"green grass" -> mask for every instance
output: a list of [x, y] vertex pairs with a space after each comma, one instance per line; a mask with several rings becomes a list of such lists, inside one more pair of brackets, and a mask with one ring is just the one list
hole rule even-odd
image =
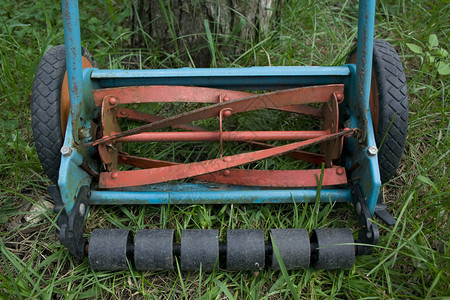
[[[403, 61], [408, 83], [410, 103], [409, 130], [404, 158], [396, 176], [381, 189], [392, 212], [398, 221], [396, 226], [389, 228], [375, 220], [381, 229], [381, 239], [373, 255], [358, 257], [353, 269], [332, 271], [312, 270], [280, 272], [265, 270], [258, 273], [225, 271], [184, 273], [177, 270], [168, 273], [128, 271], [120, 272], [93, 272], [86, 261], [74, 261], [57, 241], [55, 215], [45, 204], [50, 198], [45, 188], [49, 183], [42, 171], [32, 141], [29, 102], [34, 73], [42, 54], [52, 46], [63, 43], [62, 23], [58, 1], [1, 1], [0, 6], [0, 189], [0, 298], [22, 299], [27, 298], [98, 298], [115, 299], [130, 298], [221, 299], [356, 298], [440, 298], [450, 295], [449, 226], [449, 190], [450, 124], [449, 77], [442, 72], [442, 64], [449, 63], [448, 53], [450, 4], [446, 1], [394, 1], [382, 0], [377, 3], [376, 37], [385, 39], [394, 45]], [[205, 26], [205, 45], [213, 54], [212, 65], [219, 67], [306, 65], [341, 65], [356, 40], [357, 1], [300, 1], [288, 0], [283, 2], [280, 14], [282, 18], [256, 40], [241, 43], [242, 55], [224, 58], [214, 25]], [[270, 228], [302, 227], [311, 230], [318, 227], [349, 226], [356, 228], [350, 205], [312, 204], [306, 205], [205, 205], [149, 207], [103, 207], [92, 209], [86, 224], [87, 232], [96, 227], [145, 228], [175, 228], [178, 238], [184, 228], [218, 228], [223, 238], [227, 228], [262, 228], [267, 235]], [[146, 49], [127, 49], [132, 33], [129, 28], [130, 8], [127, 1], [102, 1], [83, 1], [81, 18], [83, 42], [103, 68], [176, 67], [188, 66], [190, 62], [177, 60], [172, 53], [163, 53], [148, 37]], [[195, 155], [197, 150], [183, 146], [179, 149], [167, 147], [168, 155], [184, 150], [183, 156]], [[172, 27], [173, 38], [179, 38], [176, 28]], [[235, 31], [225, 41], [233, 40]], [[211, 149], [211, 155], [217, 155], [217, 150]], [[40, 214], [32, 214], [31, 210], [38, 210]]]

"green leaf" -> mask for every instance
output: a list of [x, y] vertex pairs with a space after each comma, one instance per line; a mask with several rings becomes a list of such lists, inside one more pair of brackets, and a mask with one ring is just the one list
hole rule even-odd
[[429, 44], [431, 48], [436, 47], [438, 47], [439, 44], [438, 39], [436, 35], [437, 34], [431, 34], [429, 37]]
[[422, 54], [423, 52], [422, 53], [422, 49], [421, 47], [414, 44], [406, 43], [407, 47], [412, 51], [417, 54]]
[[283, 276], [288, 287], [291, 292], [291, 294], [295, 300], [300, 300], [295, 287], [294, 286], [290, 278], [277, 246], [276, 245], [272, 238], [272, 241], [273, 251], [279, 264], [282, 275]]
[[422, 182], [433, 187], [436, 192], [439, 193], [439, 192], [435, 184], [427, 177], [420, 175], [418, 175], [417, 178]]
[[441, 61], [437, 64], [437, 70], [440, 75], [449, 75], [450, 73], [450, 68], [449, 64]]

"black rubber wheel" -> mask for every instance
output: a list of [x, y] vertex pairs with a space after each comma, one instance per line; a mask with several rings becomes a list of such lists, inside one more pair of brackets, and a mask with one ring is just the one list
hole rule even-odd
[[317, 269], [345, 269], [350, 268], [353, 266], [355, 258], [355, 246], [353, 245], [354, 241], [352, 231], [348, 228], [323, 228], [319, 229], [315, 229], [312, 234], [311, 240], [311, 244], [318, 248], [312, 249], [312, 266]]
[[138, 230], [135, 237], [134, 250], [134, 261], [137, 270], [153, 270], [157, 271], [162, 270], [171, 270], [174, 268], [173, 263], [173, 253], [174, 229], [145, 229], [143, 230]]
[[94, 229], [90, 237], [88, 254], [89, 262], [92, 269], [98, 271], [113, 271], [128, 270], [128, 258], [132, 256], [132, 236], [130, 230], [126, 229]]
[[[287, 229], [270, 229], [272, 241], [277, 247], [284, 264], [287, 270], [293, 270], [297, 269], [308, 268], [310, 264], [310, 242], [309, 235], [306, 229], [300, 229], [291, 228]], [[279, 271], [280, 267], [278, 260], [274, 251], [273, 251], [271, 259], [271, 268]]]
[[[61, 157], [60, 150], [63, 144], [65, 128], [61, 111], [61, 99], [63, 83], [66, 72], [66, 68], [65, 45], [60, 45], [52, 48], [44, 54], [37, 68], [33, 84], [31, 99], [31, 111], [33, 135], [38, 156], [42, 165], [44, 171], [53, 182], [57, 184]], [[95, 66], [94, 60], [90, 54], [86, 49], [82, 48], [82, 54], [84, 58], [83, 65], [87, 59], [91, 66]]]
[[[388, 182], [396, 172], [401, 160], [404, 150], [407, 133], [408, 121], [408, 105], [407, 84], [401, 61], [394, 47], [384, 40], [375, 39], [373, 50], [373, 67], [371, 91], [371, 108], [377, 146], [379, 148], [378, 157], [380, 170], [381, 182], [384, 183]], [[356, 50], [350, 56], [350, 62], [356, 62]]]
[[228, 270], [253, 270], [257, 271], [263, 269], [265, 264], [265, 251], [264, 234], [262, 230], [258, 229], [236, 229], [227, 231], [226, 256], [226, 266]]
[[197, 271], [201, 269], [204, 271], [212, 271], [219, 262], [219, 231], [211, 229], [207, 230], [197, 229], [187, 229], [182, 231], [181, 238], [181, 245], [180, 266], [182, 271]]

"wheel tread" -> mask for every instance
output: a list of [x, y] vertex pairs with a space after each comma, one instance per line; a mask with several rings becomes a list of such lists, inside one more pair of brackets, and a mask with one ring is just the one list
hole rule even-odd
[[[60, 100], [62, 84], [66, 70], [65, 47], [63, 44], [52, 48], [45, 53], [38, 66], [33, 84], [31, 100], [31, 110], [33, 135], [37, 152], [43, 168], [48, 177], [55, 183], [57, 183], [61, 158], [60, 149], [63, 144], [63, 137], [61, 129], [60, 110]], [[82, 54], [94, 64], [92, 56], [82, 47]]]
[[378, 158], [379, 162], [381, 181], [386, 182], [395, 174], [401, 159], [406, 140], [408, 120], [408, 105], [407, 86], [406, 79], [400, 59], [394, 48], [388, 42], [381, 40], [374, 40], [374, 70], [376, 78], [379, 79], [377, 83], [379, 95], [378, 96], [380, 102], [379, 113], [379, 117], [380, 121], [376, 141], [379, 148]]

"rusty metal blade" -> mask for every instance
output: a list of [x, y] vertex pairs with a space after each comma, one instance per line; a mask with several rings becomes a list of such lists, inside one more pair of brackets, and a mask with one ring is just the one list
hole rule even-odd
[[[145, 122], [150, 123], [162, 120], [165, 118], [159, 116], [146, 113], [126, 108], [120, 107], [118, 109], [118, 117], [136, 121]], [[173, 128], [177, 128], [192, 131], [206, 131], [203, 128], [189, 124], [181, 124], [172, 126]]]
[[[291, 157], [295, 159], [300, 160], [311, 163], [317, 165], [321, 165], [324, 161], [325, 163], [325, 157], [324, 155], [315, 153], [297, 150], [296, 150], [283, 154], [290, 157]], [[247, 142], [250, 144], [264, 148], [264, 149], [276, 147], [276, 146], [270, 144], [253, 141], [254, 142]]]
[[147, 131], [153, 131], [176, 125], [217, 116], [222, 109], [230, 109], [235, 113], [243, 112], [267, 108], [277, 108], [289, 105], [309, 103], [319, 103], [329, 101], [334, 93], [343, 93], [344, 86], [340, 84], [306, 87], [277, 91], [264, 94], [259, 94], [248, 97], [215, 104], [194, 110], [158, 121], [133, 129], [120, 133], [102, 138], [89, 144], [94, 146], [103, 143], [109, 142], [119, 138]]
[[245, 92], [229, 90], [200, 87], [184, 86], [135, 86], [131, 87], [121, 87], [93, 90], [95, 105], [100, 106], [105, 96], [113, 96], [117, 98], [121, 104], [141, 103], [162, 102], [180, 102], [203, 103], [219, 103], [219, 97], [225, 98], [226, 97], [230, 100], [242, 98], [254, 95], [254, 94]]
[[178, 165], [178, 163], [171, 162], [167, 161], [151, 159], [133, 156], [124, 153], [120, 153], [119, 156], [119, 163], [129, 165], [144, 169], [154, 168], [165, 167], [165, 166]]
[[[200, 179], [206, 181], [226, 184], [250, 186], [273, 187], [291, 188], [296, 187], [317, 187], [317, 180], [321, 175], [321, 169], [299, 170], [256, 170], [234, 169], [229, 169], [227, 170], [221, 171], [196, 177], [196, 179]], [[339, 185], [348, 183], [344, 168], [340, 167], [329, 168], [324, 169], [324, 173], [322, 185], [324, 186]]]
[[[317, 178], [320, 178], [321, 173], [321, 169], [301, 170], [273, 170], [275, 171], [261, 170], [228, 169], [214, 173], [196, 176], [195, 179], [210, 182], [238, 185], [251, 186], [274, 187], [313, 187], [317, 186]], [[119, 158], [119, 162], [141, 168], [156, 168], [174, 165], [183, 165], [177, 163], [165, 161], [136, 157], [125, 154], [120, 154]], [[346, 184], [347, 180], [345, 169], [341, 167], [325, 168], [322, 185], [326, 186]], [[123, 174], [119, 177], [123, 178]]]
[[[134, 86], [130, 87], [122, 87], [93, 90], [95, 105], [100, 106], [104, 98], [108, 96], [112, 96], [118, 99], [121, 104], [140, 103], [163, 102], [180, 102], [203, 103], [219, 103], [221, 99], [225, 101], [243, 98], [255, 95], [256, 94], [239, 91], [198, 87], [174, 86]], [[317, 117], [323, 117], [320, 109], [303, 105], [291, 105], [283, 107], [277, 109], [280, 110]]]
[[299, 105], [290, 105], [282, 107], [277, 108], [277, 110], [283, 111], [296, 113], [299, 114], [306, 115], [318, 118], [322, 118], [323, 116], [321, 109], [301, 104], [297, 104]]
[[242, 165], [248, 164], [252, 162], [264, 159], [309, 146], [342, 136], [351, 134], [355, 130], [349, 129], [341, 132], [290, 144], [248, 153], [244, 153], [217, 159], [210, 160], [181, 165], [176, 165], [158, 168], [140, 170], [111, 172], [104, 172], [100, 174], [99, 183], [99, 188], [116, 188], [134, 186], [158, 183], [198, 176]]
[[293, 141], [304, 140], [318, 137], [329, 134], [331, 133], [327, 130], [323, 130], [319, 131], [223, 131], [222, 133], [217, 131], [180, 132], [146, 132], [117, 139], [118, 142], [194, 142], [219, 141], [221, 133], [223, 141], [234, 142], [259, 141], [274, 141], [289, 140]]

